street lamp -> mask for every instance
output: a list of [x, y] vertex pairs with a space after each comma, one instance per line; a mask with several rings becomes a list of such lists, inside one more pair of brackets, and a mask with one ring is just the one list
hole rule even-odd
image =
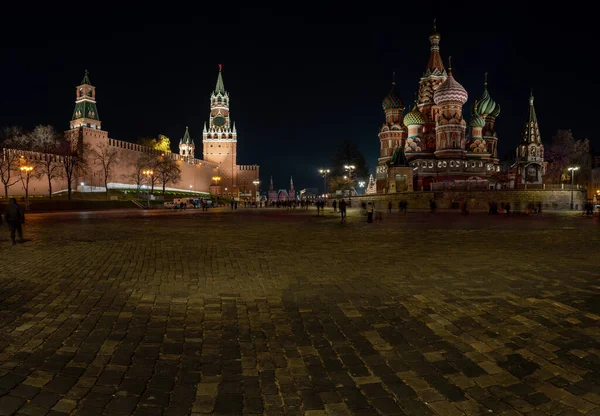
[[84, 182], [82, 182], [80, 183], [82, 188], [81, 191], [82, 201], [84, 198], [84, 184], [85, 186]]
[[327, 177], [330, 172], [330, 169], [326, 169], [322, 168], [323, 169], [319, 169], [319, 172], [324, 179], [324, 193], [327, 194], [328, 192], [327, 181]]
[[572, 186], [571, 187], [571, 196], [570, 209], [573, 210], [574, 208], [573, 194], [574, 182], [574, 175], [575, 171], [579, 170], [579, 167], [569, 167], [568, 170], [571, 171]]
[[[150, 178], [151, 182], [153, 181], [153, 174], [154, 174], [153, 170], [144, 170], [142, 173]], [[151, 186], [147, 194], [147, 201], [148, 209], [150, 206], [150, 193], [152, 189], [152, 187]]]
[[345, 164], [344, 169], [348, 171], [348, 174], [351, 179], [352, 177], [354, 169], [355, 171], [355, 166], [353, 165], [346, 165]]
[[258, 180], [254, 180], [253, 183], [255, 187], [255, 203], [258, 200], [257, 195], [257, 186], [259, 185], [260, 181]]
[[27, 211], [29, 207], [28, 202], [28, 189], [30, 177], [30, 174], [33, 169], [33, 167], [28, 165], [25, 165], [20, 167], [21, 172], [25, 172], [25, 178], [24, 182], [25, 186], [24, 186], [26, 194], [26, 209]]

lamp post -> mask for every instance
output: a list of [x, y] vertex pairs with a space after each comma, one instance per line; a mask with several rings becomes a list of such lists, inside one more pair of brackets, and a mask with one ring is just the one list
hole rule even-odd
[[327, 194], [328, 194], [327, 177], [330, 172], [330, 169], [326, 169], [323, 168], [318, 170], [320, 174], [324, 179], [324, 193]]
[[[142, 173], [149, 178], [152, 183], [153, 178], [153, 174], [154, 174], [153, 170], [144, 170]], [[148, 192], [147, 195], [147, 205], [149, 209], [150, 207], [150, 195], [152, 187], [150, 187]]]
[[348, 178], [352, 183], [352, 188], [350, 191], [350, 196], [352, 193], [353, 190], [356, 195], [356, 192], [354, 188], [353, 179], [353, 173], [355, 169], [355, 165], [345, 165], [344, 168], [347, 172], [348, 170]]
[[359, 181], [359, 186], [360, 188], [364, 188], [366, 186], [366, 182], [364, 181]]
[[344, 169], [348, 171], [348, 175], [352, 180], [353, 171], [355, 170], [355, 166], [353, 165], [346, 165], [345, 164]]
[[28, 165], [25, 165], [20, 167], [21, 172], [24, 172], [25, 176], [24, 182], [24, 186], [26, 194], [26, 210], [30, 209], [29, 208], [28, 195], [28, 189], [30, 177], [30, 174], [33, 169], [33, 167]]
[[260, 181], [258, 180], [254, 180], [253, 183], [255, 187], [255, 202], [258, 202], [257, 191], [257, 186], [259, 185]]
[[82, 201], [84, 198], [84, 184], [85, 186], [84, 182], [82, 182], [80, 183], [82, 188], [81, 193]]
[[574, 184], [574, 175], [575, 171], [579, 170], [579, 167], [569, 167], [568, 170], [571, 171], [571, 180], [572, 184], [571, 189], [571, 194], [570, 209], [573, 210], [574, 208], [573, 192]]

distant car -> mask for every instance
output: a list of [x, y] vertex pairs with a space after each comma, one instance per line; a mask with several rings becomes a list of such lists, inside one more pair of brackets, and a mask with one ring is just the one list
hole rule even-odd
[[164, 208], [167, 209], [173, 209], [175, 208], [175, 204], [172, 203], [174, 202], [164, 202]]

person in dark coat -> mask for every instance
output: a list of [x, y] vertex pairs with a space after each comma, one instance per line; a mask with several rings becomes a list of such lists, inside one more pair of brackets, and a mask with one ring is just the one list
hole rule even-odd
[[436, 203], [434, 199], [431, 199], [430, 202], [430, 212], [433, 214], [435, 214], [437, 206], [436, 207]]
[[339, 203], [339, 210], [341, 214], [341, 222], [345, 222], [346, 220], [346, 214], [347, 204], [345, 200], [343, 198]]
[[373, 218], [374, 208], [372, 202], [368, 202], [366, 212], [367, 210], [367, 221], [368, 223], [372, 223], [373, 222]]
[[20, 241], [23, 241], [22, 225], [24, 222], [24, 215], [15, 198], [10, 198], [5, 213], [5, 219], [9, 227], [11, 239], [14, 246], [16, 243], [16, 234], [18, 234]]

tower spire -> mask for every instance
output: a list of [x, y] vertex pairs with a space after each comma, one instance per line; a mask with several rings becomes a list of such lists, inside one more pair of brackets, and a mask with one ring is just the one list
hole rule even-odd
[[437, 31], [436, 23], [436, 19], [434, 19], [433, 27], [433, 31], [430, 35], [429, 38], [431, 45], [431, 52], [428, 64], [427, 65], [425, 75], [433, 74], [438, 73], [436, 74], [441, 75], [445, 70], [439, 51], [440, 34]]
[[541, 144], [541, 139], [539, 131], [539, 127], [535, 110], [534, 106], [534, 102], [533, 89], [531, 89], [529, 101], [529, 112], [528, 119], [523, 129], [522, 142], [527, 144], [532, 143], [536, 143]]
[[91, 83], [89, 79], [89, 73], [87, 69], [85, 69], [84, 74], [84, 76], [81, 82], [81, 85], [91, 85]]
[[215, 90], [214, 93], [215, 94], [216, 94], [220, 93], [224, 95], [226, 93], [225, 90], [222, 75], [222, 64], [219, 64], [219, 72]]

